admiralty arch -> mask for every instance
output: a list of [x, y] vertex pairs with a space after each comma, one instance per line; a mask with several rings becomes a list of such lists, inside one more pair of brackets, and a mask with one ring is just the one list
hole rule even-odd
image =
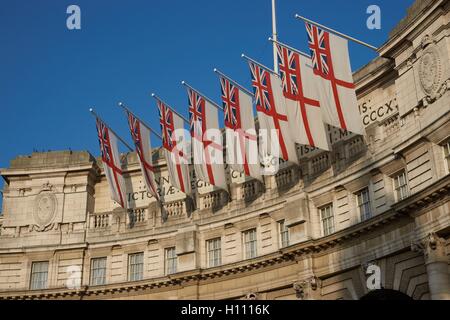
[[161, 150], [154, 150], [154, 162], [165, 201], [163, 217], [157, 201], [147, 195], [135, 153], [124, 154], [128, 200], [134, 209], [127, 212], [112, 202], [100, 160], [83, 151], [37, 152], [10, 160], [9, 167], [0, 170], [4, 182], [2, 214], [0, 218], [0, 299], [358, 299], [366, 297], [372, 289], [367, 285], [373, 269], [380, 276], [378, 290], [389, 290], [414, 299], [450, 299], [449, 253], [450, 219], [450, 2], [443, 0], [416, 0], [379, 50], [380, 56], [354, 73], [360, 111], [366, 134], [359, 136], [328, 128], [333, 151], [326, 152], [298, 147], [301, 165], [283, 165], [275, 176], [266, 176], [264, 185], [234, 172], [229, 173], [230, 195], [196, 180], [191, 183], [196, 190], [196, 207], [181, 193], [168, 184], [166, 167]]

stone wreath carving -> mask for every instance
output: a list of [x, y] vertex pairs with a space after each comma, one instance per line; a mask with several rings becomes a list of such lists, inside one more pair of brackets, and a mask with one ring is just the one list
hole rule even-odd
[[427, 97], [426, 98], [427, 102], [431, 102], [437, 99], [438, 92], [440, 91], [442, 83], [442, 67], [440, 55], [438, 50], [433, 39], [427, 34], [422, 41], [422, 46], [423, 50], [422, 55], [419, 62], [419, 76], [420, 84], [423, 90]]
[[34, 230], [40, 232], [47, 231], [55, 228], [53, 221], [56, 215], [57, 204], [57, 200], [55, 195], [47, 185], [44, 185], [40, 193], [36, 196], [35, 201], [33, 216], [35, 224], [31, 226], [29, 232]]

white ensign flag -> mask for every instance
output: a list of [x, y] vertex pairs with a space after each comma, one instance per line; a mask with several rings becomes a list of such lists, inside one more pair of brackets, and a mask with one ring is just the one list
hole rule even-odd
[[306, 26], [314, 71], [317, 78], [320, 105], [323, 109], [323, 118], [326, 123], [357, 134], [363, 134], [364, 130], [358, 107], [355, 89], [351, 69], [348, 48], [348, 41], [343, 38], [327, 32], [312, 24], [306, 22]]
[[224, 120], [226, 132], [226, 154], [227, 164], [234, 170], [262, 181], [261, 170], [261, 166], [259, 161], [257, 135], [254, 122], [253, 105], [252, 101], [253, 97], [249, 93], [245, 92], [231, 81], [224, 76], [220, 76], [223, 108], [224, 108]]
[[283, 86], [283, 93], [286, 100], [286, 104], [289, 126], [291, 130], [291, 134], [294, 141], [300, 144], [307, 145], [325, 150], [329, 150], [326, 129], [322, 119], [322, 113], [316, 81], [318, 81], [313, 71], [311, 59], [302, 55], [295, 51], [281, 44], [276, 44], [279, 68]]
[[192, 148], [194, 164], [194, 169], [198, 179], [207, 182], [212, 185], [228, 190], [225, 175], [223, 156], [222, 136], [219, 129], [218, 116], [218, 110], [211, 102], [192, 89], [188, 88], [190, 122], [190, 128], [192, 140]]
[[123, 208], [128, 208], [126, 197], [125, 181], [124, 181], [120, 158], [117, 143], [118, 140], [116, 136], [106, 125], [101, 119], [97, 118], [96, 121], [97, 131], [101, 153], [103, 166], [105, 175], [110, 189], [111, 199], [115, 201]]
[[169, 180], [172, 185], [184, 193], [189, 195], [192, 192], [189, 172], [189, 161], [187, 143], [183, 123], [183, 119], [172, 110], [166, 104], [157, 98], [157, 104], [160, 116], [160, 123], [162, 135], [162, 139], [166, 162], [168, 167], [169, 176]]

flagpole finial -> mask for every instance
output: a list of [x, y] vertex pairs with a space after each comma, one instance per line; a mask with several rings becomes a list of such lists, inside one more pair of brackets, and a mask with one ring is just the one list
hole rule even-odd
[[245, 54], [243, 52], [241, 55], [241, 58], [244, 58], [245, 56]]
[[299, 18], [300, 16], [297, 14], [294, 15], [295, 18]]
[[213, 71], [216, 72], [217, 72], [217, 68], [214, 68]]
[[273, 41], [272, 37], [268, 37], [268, 41]]
[[185, 85], [185, 81], [184, 80], [180, 82], [182, 83], [180, 84]]
[[123, 103], [122, 102], [118, 102], [118, 105], [122, 107], [123, 105]]
[[93, 108], [89, 108], [89, 112], [93, 113], [94, 109], [93, 111]]
[[155, 97], [155, 93], [151, 93], [151, 96], [154, 97]]

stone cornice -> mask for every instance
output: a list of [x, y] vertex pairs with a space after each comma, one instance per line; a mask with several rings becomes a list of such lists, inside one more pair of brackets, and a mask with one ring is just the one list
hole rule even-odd
[[434, 1], [428, 1], [431, 2], [423, 8], [421, 13], [416, 14], [409, 19], [405, 20], [404, 25], [399, 27], [399, 30], [392, 34], [388, 41], [381, 46], [378, 50], [381, 56], [385, 56], [390, 54], [394, 49], [399, 47], [400, 42], [408, 38], [412, 30], [416, 30], [419, 25], [428, 19], [429, 15], [430, 15], [438, 8], [446, 2], [445, 0], [436, 0]]

